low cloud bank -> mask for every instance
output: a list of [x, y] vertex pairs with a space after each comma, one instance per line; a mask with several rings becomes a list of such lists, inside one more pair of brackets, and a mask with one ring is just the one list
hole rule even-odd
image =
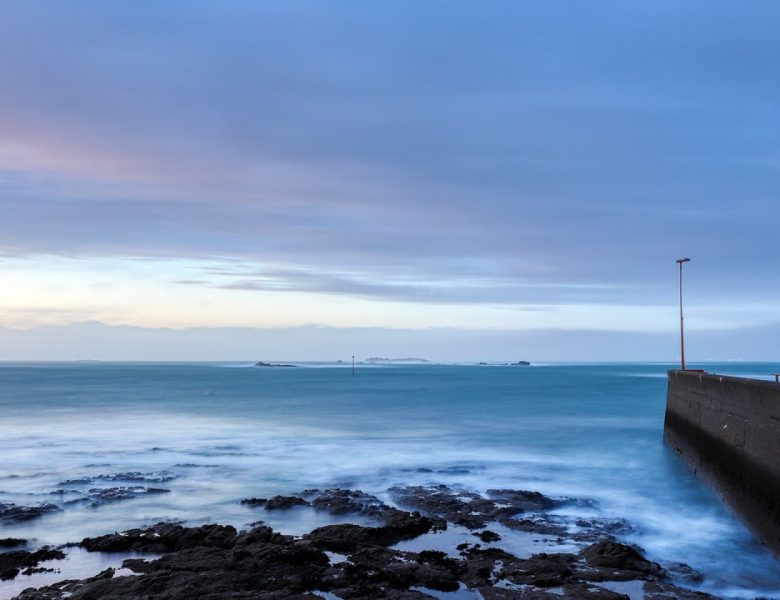
[[[646, 333], [547, 329], [515, 331], [502, 330], [342, 328], [307, 326], [283, 328], [204, 328], [174, 329], [115, 326], [91, 321], [61, 326], [47, 326], [24, 330], [0, 327], [0, 360], [82, 360], [191, 361], [322, 360], [326, 361], [347, 360], [354, 354], [358, 359], [374, 356], [420, 356], [436, 362], [529, 360], [533, 362], [560, 361], [675, 361], [678, 355], [678, 339], [675, 335]], [[780, 334], [780, 323], [769, 327], [718, 331], [691, 331], [687, 337], [686, 354], [689, 362], [727, 360], [766, 361], [780, 360], [780, 349], [775, 342]]]

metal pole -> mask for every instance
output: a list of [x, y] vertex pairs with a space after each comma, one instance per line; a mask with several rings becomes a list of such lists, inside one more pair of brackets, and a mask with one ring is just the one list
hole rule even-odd
[[682, 261], [679, 264], [679, 293], [680, 297], [679, 301], [680, 307], [680, 331], [681, 353], [681, 368], [683, 371], [686, 370], [685, 362], [684, 345], [684, 320], [683, 313], [682, 290]]
[[679, 295], [680, 317], [680, 334], [681, 356], [681, 370], [686, 371], [684, 345], [684, 328], [683, 305], [683, 295], [682, 290], [683, 282], [683, 278], [682, 274], [683, 270], [683, 264], [691, 260], [688, 258], [683, 258], [676, 261], [679, 265]]

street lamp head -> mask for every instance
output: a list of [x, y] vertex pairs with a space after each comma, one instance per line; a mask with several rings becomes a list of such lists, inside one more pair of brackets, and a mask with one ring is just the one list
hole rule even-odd
[[679, 264], [680, 264], [688, 262], [692, 259], [688, 258], [682, 258], [675, 261]]

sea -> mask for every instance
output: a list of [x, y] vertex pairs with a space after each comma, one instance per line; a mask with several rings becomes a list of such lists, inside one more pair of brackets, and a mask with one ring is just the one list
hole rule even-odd
[[[244, 528], [261, 519], [281, 532], [297, 535], [340, 519], [307, 509], [269, 512], [239, 503], [241, 499], [335, 487], [359, 489], [389, 501], [388, 488], [401, 485], [439, 485], [482, 493], [491, 488], [534, 490], [550, 496], [580, 499], [559, 509], [563, 516], [626, 519], [631, 527], [620, 540], [641, 547], [650, 559], [665, 565], [685, 562], [703, 576], [680, 584], [725, 598], [780, 598], [780, 563], [747, 532], [709, 488], [702, 484], [662, 442], [667, 371], [676, 365], [662, 363], [501, 365], [391, 364], [350, 364], [297, 363], [295, 368], [256, 367], [251, 363], [0, 363], [0, 503], [33, 506], [48, 502], [61, 509], [25, 522], [0, 524], [0, 537], [28, 538], [33, 546], [61, 544], [167, 520], [193, 525], [216, 522]], [[26, 587], [97, 574], [112, 559], [74, 549], [56, 573], [20, 577], [0, 584], [0, 598], [10, 598]], [[716, 373], [768, 379], [779, 365], [754, 363], [688, 365]], [[505, 546], [523, 556], [539, 549], [519, 534], [505, 536]], [[118, 497], [99, 500], [100, 490], [124, 488]]]

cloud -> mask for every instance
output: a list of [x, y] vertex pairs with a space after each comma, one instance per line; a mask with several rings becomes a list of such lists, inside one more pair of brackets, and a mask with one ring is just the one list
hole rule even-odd
[[780, 97], [780, 82], [772, 70], [780, 43], [771, 26], [780, 9], [772, 3], [620, 3], [572, 4], [499, 2], [481, 10], [463, 2], [410, 2], [365, 6], [358, 3], [174, 3], [166, 7], [144, 2], [58, 4], [9, 2], [0, 7], [0, 253], [13, 256], [67, 255], [234, 260], [247, 267], [214, 283], [230, 289], [311, 291], [429, 303], [591, 302], [672, 304], [675, 257], [691, 254], [690, 288], [715, 303], [728, 304], [748, 296], [769, 301], [777, 297], [780, 254], [776, 252], [778, 129], [773, 117]]
[[[337, 328], [310, 326], [275, 328], [192, 328], [179, 330], [106, 325], [98, 322], [84, 322], [65, 326], [49, 326], [23, 331], [0, 327], [0, 360], [73, 360], [80, 359], [159, 361], [182, 360], [207, 361], [223, 360], [250, 363], [259, 360], [348, 360], [353, 353], [361, 360], [369, 356], [420, 356], [436, 361], [504, 361], [529, 360], [536, 363], [547, 361], [677, 361], [677, 337], [672, 334], [543, 329], [519, 331], [442, 328], [415, 330], [372, 328]], [[713, 360], [780, 360], [775, 341], [780, 333], [780, 324], [762, 328], [746, 328], [741, 330], [698, 332], [686, 339], [686, 355], [692, 366]]]
[[221, 283], [217, 280], [210, 284], [223, 289], [243, 291], [274, 292], [309, 292], [398, 301], [440, 304], [509, 304], [524, 305], [524, 309], [532, 309], [530, 305], [565, 299], [572, 303], [586, 301], [595, 296], [601, 296], [611, 286], [564, 284], [546, 284], [539, 282], [521, 282], [509, 279], [502, 279], [475, 273], [469, 278], [466, 272], [455, 272], [437, 279], [420, 276], [416, 278], [394, 279], [386, 276], [383, 282], [377, 282], [370, 273], [337, 273], [315, 272], [297, 269], [267, 269], [260, 271], [248, 270], [243, 272], [235, 268], [221, 269], [209, 268], [217, 277], [230, 279], [227, 283]]

